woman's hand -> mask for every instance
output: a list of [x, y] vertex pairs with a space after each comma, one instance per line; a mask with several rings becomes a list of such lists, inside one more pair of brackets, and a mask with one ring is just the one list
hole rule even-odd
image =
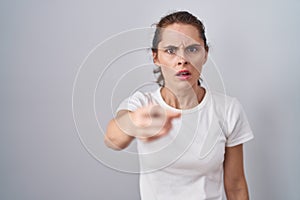
[[176, 118], [180, 117], [180, 113], [176, 113], [169, 111], [167, 111], [158, 105], [150, 104], [150, 105], [140, 108], [133, 112], [126, 110], [119, 111], [116, 118], [111, 120], [108, 125], [107, 130], [105, 136], [105, 144], [109, 147], [116, 150], [120, 150], [126, 148], [131, 142], [135, 137], [143, 141], [148, 142], [152, 141], [161, 137], [167, 134], [171, 130], [172, 126], [172, 120]]
[[150, 105], [140, 108], [133, 112], [129, 113], [129, 118], [131, 119], [134, 126], [134, 130], [131, 135], [145, 142], [149, 142], [159, 138], [167, 134], [171, 130], [172, 126], [172, 120], [176, 118], [179, 118], [181, 114], [169, 111], [162, 108], [161, 106], [153, 104], [150, 104]]

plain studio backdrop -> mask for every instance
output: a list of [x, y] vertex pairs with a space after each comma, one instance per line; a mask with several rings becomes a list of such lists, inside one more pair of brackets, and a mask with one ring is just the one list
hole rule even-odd
[[[104, 199], [115, 200], [122, 199], [139, 200], [138, 174], [120, 172], [104, 165], [92, 156], [81, 143], [74, 123], [72, 111], [72, 94], [74, 80], [81, 64], [92, 49], [98, 44], [111, 36], [127, 30], [143, 27], [149, 27], [164, 15], [175, 10], [187, 10], [201, 18], [206, 26], [208, 40], [211, 47], [211, 54], [220, 71], [227, 93], [238, 98], [243, 105], [256, 138], [245, 145], [245, 158], [246, 172], [251, 199], [260, 200], [295, 200], [300, 199], [299, 184], [300, 175], [299, 124], [300, 106], [299, 51], [300, 19], [298, 14], [300, 10], [300, 2], [295, 0], [278, 1], [264, 0], [241, 1], [237, 0], [223, 1], [219, 0], [207, 1], [114, 1], [13, 1], [0, 1], [1, 49], [1, 87], [0, 184], [0, 199], [30, 200], [37, 199], [51, 200], [78, 199]], [[112, 116], [113, 112], [97, 113], [102, 117], [101, 122], [107, 122]], [[118, 73], [118, 68], [114, 66], [112, 74]], [[99, 63], [99, 71], [105, 67]], [[121, 84], [131, 84], [130, 80]], [[111, 98], [103, 95], [102, 99]]]

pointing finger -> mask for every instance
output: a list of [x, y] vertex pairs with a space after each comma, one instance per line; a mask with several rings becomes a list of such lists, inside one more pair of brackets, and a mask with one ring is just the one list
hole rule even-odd
[[166, 112], [167, 116], [167, 117], [172, 119], [175, 118], [179, 118], [181, 115], [181, 113], [167, 110]]

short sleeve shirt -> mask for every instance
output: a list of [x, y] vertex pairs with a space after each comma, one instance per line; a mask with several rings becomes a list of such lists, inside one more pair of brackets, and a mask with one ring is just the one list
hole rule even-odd
[[212, 92], [207, 90], [203, 99], [196, 107], [185, 110], [176, 109], [168, 105], [162, 98], [160, 88], [152, 92], [145, 93], [141, 92], [137, 92], [122, 102], [116, 111], [127, 110], [134, 111], [139, 108], [147, 105], [151, 103], [158, 104], [164, 109], [181, 113], [181, 117], [172, 121], [172, 129], [167, 135], [152, 142], [143, 142], [138, 139], [137, 144], [140, 160], [140, 192], [142, 200], [180, 200], [184, 199], [195, 200], [202, 200], [206, 199], [215, 200], [221, 200], [223, 193], [223, 164], [225, 151], [225, 147], [232, 147], [246, 142], [252, 139], [253, 135], [245, 113], [241, 105], [237, 99], [220, 93]]

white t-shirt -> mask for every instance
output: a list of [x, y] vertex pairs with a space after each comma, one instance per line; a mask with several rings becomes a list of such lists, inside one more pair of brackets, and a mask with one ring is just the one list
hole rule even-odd
[[161, 96], [160, 87], [157, 91], [147, 93], [137, 92], [122, 102], [117, 110], [128, 110], [133, 111], [140, 107], [153, 103], [158, 104], [166, 109], [181, 113], [181, 117], [172, 121], [173, 128], [167, 135], [155, 141], [146, 143], [138, 140], [137, 143], [140, 161], [140, 192], [142, 200], [202, 200], [206, 199], [215, 200], [221, 200], [223, 193], [223, 166], [225, 147], [231, 147], [243, 143], [252, 139], [253, 135], [245, 114], [239, 102], [234, 98], [219, 93], [211, 92], [207, 90], [202, 102], [192, 109], [182, 110], [176, 109], [165, 103]]

